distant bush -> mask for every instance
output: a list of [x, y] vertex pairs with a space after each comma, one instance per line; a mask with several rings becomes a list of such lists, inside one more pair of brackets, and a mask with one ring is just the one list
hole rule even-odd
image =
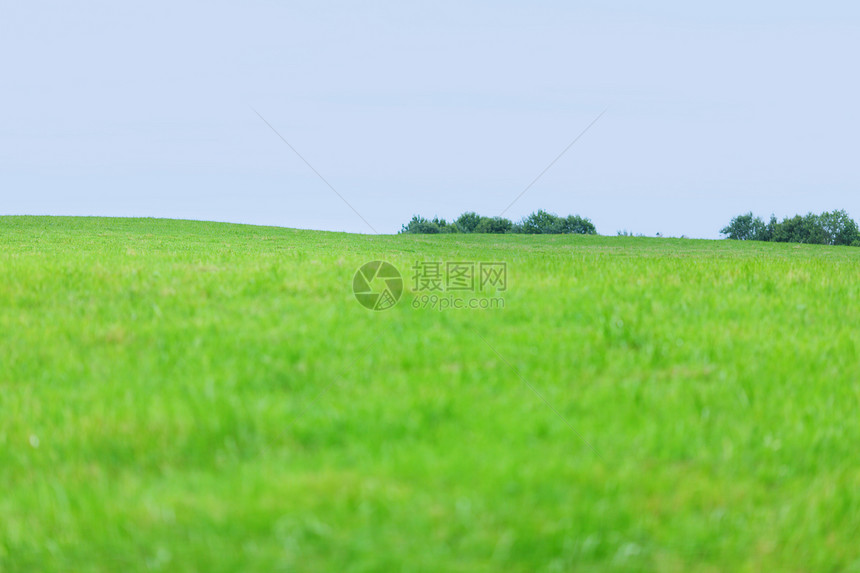
[[577, 215], [570, 215], [564, 220], [563, 229], [563, 233], [576, 234], [581, 234], [592, 235], [596, 234], [596, 226], [587, 218], [583, 218]]
[[513, 223], [508, 219], [500, 217], [481, 217], [480, 221], [473, 232], [478, 233], [490, 233], [501, 234], [511, 232], [513, 228]]
[[596, 229], [589, 219], [579, 217], [578, 215], [571, 215], [565, 218], [560, 217], [554, 214], [540, 210], [524, 218], [519, 225], [517, 231], [526, 234], [596, 234]]
[[731, 220], [730, 224], [722, 229], [720, 233], [727, 236], [728, 239], [739, 240], [768, 240], [763, 238], [763, 234], [766, 226], [762, 219], [754, 216], [752, 212], [735, 217]]
[[858, 246], [854, 243], [860, 243], [860, 228], [857, 223], [851, 218], [845, 210], [835, 210], [835, 211], [823, 213], [820, 217], [820, 223], [825, 232], [830, 244], [837, 245], [843, 245]]
[[410, 220], [410, 222], [402, 226], [400, 233], [433, 234], [441, 232], [440, 231], [438, 226], [430, 221], [420, 216], [416, 215]]
[[468, 233], [475, 232], [475, 230], [484, 217], [482, 217], [474, 212], [465, 212], [456, 219], [454, 223], [460, 233]]
[[561, 233], [561, 221], [559, 217], [542, 210], [540, 210], [529, 215], [522, 220], [519, 225], [519, 232], [527, 234], [557, 234]]
[[431, 220], [415, 215], [408, 224], [402, 225], [400, 233], [427, 234], [450, 233], [458, 232], [455, 225], [449, 224], [446, 220], [435, 217]]
[[576, 215], [570, 215], [566, 217], [560, 217], [554, 214], [541, 210], [527, 216], [517, 223], [502, 217], [491, 217], [481, 216], [472, 211], [461, 214], [453, 223], [447, 223], [445, 219], [435, 218], [431, 220], [415, 215], [409, 223], [402, 226], [400, 233], [415, 233], [419, 234], [438, 233], [494, 233], [498, 234], [509, 233], [538, 234], [596, 234], [596, 228], [590, 220]]
[[836, 210], [818, 215], [810, 213], [804, 216], [798, 215], [778, 221], [776, 217], [772, 215], [768, 223], [750, 213], [734, 217], [729, 224], [720, 231], [726, 238], [736, 240], [749, 240], [834, 245], [845, 245], [860, 246], [860, 227], [844, 210]]

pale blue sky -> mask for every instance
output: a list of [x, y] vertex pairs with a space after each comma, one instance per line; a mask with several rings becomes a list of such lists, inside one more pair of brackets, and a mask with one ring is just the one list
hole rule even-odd
[[621, 230], [714, 238], [731, 216], [750, 209], [764, 216], [844, 208], [860, 220], [859, 4], [846, 2], [648, 2], [329, 2], [67, 2], [37, 0], [4, 5], [0, 19], [0, 213], [178, 217], [369, 233], [369, 228], [253, 113], [256, 108], [381, 233], [395, 232], [415, 213], [451, 218], [466, 210], [496, 215], [604, 108], [608, 113], [506, 213], [514, 220], [538, 208], [590, 217], [604, 235]]

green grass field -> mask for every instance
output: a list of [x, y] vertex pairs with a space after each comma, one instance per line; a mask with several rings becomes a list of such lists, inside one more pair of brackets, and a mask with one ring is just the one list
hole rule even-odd
[[[0, 217], [0, 571], [411, 571], [810, 571], [860, 571], [860, 249], [720, 241], [578, 236], [371, 236], [198, 222], [141, 219]], [[412, 308], [410, 269], [416, 261], [504, 261], [509, 272], [503, 310], [436, 310]], [[352, 277], [360, 265], [379, 258], [401, 269], [408, 289], [398, 306], [380, 313], [364, 309], [352, 294]]]

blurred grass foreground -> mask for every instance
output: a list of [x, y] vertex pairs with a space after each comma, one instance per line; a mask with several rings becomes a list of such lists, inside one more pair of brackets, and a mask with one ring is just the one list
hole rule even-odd
[[[420, 235], [368, 236], [200, 222], [143, 219], [0, 217], [0, 571], [464, 571], [860, 571], [860, 467], [858, 460], [860, 249], [771, 243], [558, 235]], [[503, 262], [508, 284], [492, 292], [502, 307], [441, 310], [421, 303], [413, 268], [427, 263]], [[355, 271], [368, 261], [386, 261], [402, 274], [402, 293], [388, 310], [367, 310], [353, 293]]]

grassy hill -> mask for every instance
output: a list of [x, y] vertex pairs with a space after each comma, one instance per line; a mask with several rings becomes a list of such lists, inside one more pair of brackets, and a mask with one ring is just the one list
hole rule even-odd
[[[646, 571], [860, 571], [860, 469], [858, 465], [860, 386], [860, 249], [719, 241], [573, 236], [368, 236], [212, 223], [144, 219], [0, 217], [0, 571]], [[426, 309], [412, 282], [415, 262], [505, 262], [508, 288], [491, 290], [504, 309]], [[352, 294], [355, 269], [372, 260], [386, 260], [401, 271], [405, 287], [400, 303], [386, 311], [367, 311]]]

